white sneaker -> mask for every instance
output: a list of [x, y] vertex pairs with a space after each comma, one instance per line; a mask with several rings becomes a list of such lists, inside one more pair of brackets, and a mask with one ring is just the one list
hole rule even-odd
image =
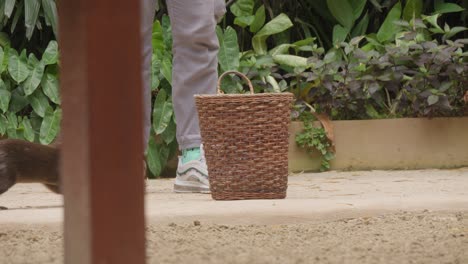
[[195, 160], [184, 163], [182, 161], [182, 157], [179, 157], [179, 161], [177, 170], [177, 174], [174, 185], [174, 192], [181, 193], [210, 193], [210, 189], [209, 185], [207, 165], [204, 156], [203, 149], [201, 146], [201, 156], [199, 160]]

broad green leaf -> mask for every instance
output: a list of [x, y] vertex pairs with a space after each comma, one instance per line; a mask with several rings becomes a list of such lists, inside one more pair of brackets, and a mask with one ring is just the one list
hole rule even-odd
[[150, 171], [154, 176], [159, 176], [162, 170], [161, 164], [158, 151], [157, 145], [154, 137], [150, 137], [148, 146], [147, 155], [147, 164]]
[[159, 20], [156, 20], [153, 25], [152, 38], [152, 46], [154, 51], [163, 51], [165, 48], [163, 36], [163, 30], [161, 24]]
[[172, 47], [172, 41], [173, 43], [172, 36], [172, 28], [170, 22], [169, 16], [165, 15], [164, 14], [162, 18], [162, 22], [163, 38], [164, 44], [166, 48], [166, 50], [170, 50]]
[[242, 92], [243, 88], [241, 84], [237, 81], [233, 80], [234, 79], [230, 76], [225, 77], [227, 78], [222, 79], [221, 84], [221, 90], [226, 93], [229, 94], [237, 94], [241, 92]]
[[338, 57], [339, 51], [336, 49], [330, 49], [325, 56], [323, 60], [324, 62], [324, 63], [328, 64], [337, 61], [339, 59], [339, 55]]
[[403, 13], [403, 19], [407, 21], [410, 21], [415, 18], [420, 18], [423, 8], [423, 1], [421, 0], [408, 0], [405, 6]]
[[47, 22], [51, 25], [56, 38], [58, 38], [58, 33], [57, 22], [58, 18], [57, 13], [57, 9], [56, 5], [55, 0], [42, 0], [42, 7], [44, 11], [44, 15], [46, 19]]
[[366, 110], [366, 113], [370, 118], [375, 119], [380, 119], [381, 117], [381, 116], [375, 108], [370, 104], [366, 104], [365, 106]]
[[7, 114], [7, 121], [8, 119], [7, 128], [7, 132], [8, 138], [11, 138], [18, 139], [19, 137], [18, 133], [17, 135], [18, 121], [17, 117], [14, 113], [10, 112], [8, 113]]
[[0, 32], [0, 46], [5, 47], [9, 47], [11, 44], [9, 36], [4, 32]]
[[257, 32], [262, 28], [265, 23], [266, 19], [265, 9], [264, 5], [260, 6], [256, 11], [254, 21], [252, 22], [250, 26], [250, 30], [252, 33], [256, 33]]
[[292, 44], [295, 45], [299, 47], [303, 46], [307, 46], [312, 45], [315, 43], [316, 38], [308, 37], [310, 38], [306, 38], [295, 42]]
[[0, 115], [0, 135], [3, 136], [5, 135], [7, 131], [8, 121], [6, 117], [4, 115]]
[[49, 73], [45, 73], [41, 81], [41, 83], [42, 89], [44, 93], [50, 100], [56, 104], [61, 104], [59, 92], [59, 83], [57, 77], [53, 74]]
[[434, 3], [435, 14], [438, 14], [451, 13], [464, 11], [465, 9], [458, 5], [459, 4], [451, 3], [445, 3], [444, 0], [435, 0]]
[[46, 110], [50, 107], [49, 105], [49, 101], [48, 99], [41, 90], [42, 89], [37, 89], [34, 93], [29, 96], [28, 97], [28, 98], [33, 109], [35, 113], [42, 117], [44, 117], [46, 113]]
[[22, 122], [22, 126], [24, 130], [23, 133], [24, 138], [29, 141], [32, 142], [34, 142], [35, 138], [35, 134], [30, 122], [30, 120], [26, 117], [24, 117]]
[[251, 25], [254, 21], [255, 17], [253, 16], [242, 16], [240, 17], [236, 17], [234, 21], [234, 24], [239, 26], [243, 28], [244, 28]]
[[255, 52], [260, 55], [263, 55], [267, 53], [267, 48], [266, 39], [270, 36], [284, 31], [288, 29], [293, 26], [292, 22], [286, 14], [280, 14], [269, 22], [259, 31], [255, 34], [252, 40], [252, 45]]
[[19, 57], [17, 53], [14, 49], [10, 49], [9, 59], [8, 64], [8, 70], [12, 79], [19, 83], [23, 82], [29, 76], [30, 72], [28, 67], [27, 60], [26, 56], [24, 52]]
[[280, 85], [278, 83], [275, 78], [271, 76], [268, 76], [265, 78], [267, 83], [269, 83], [272, 87], [273, 92], [278, 93], [282, 92], [281, 91]]
[[171, 85], [172, 83], [172, 62], [169, 58], [165, 57], [166, 58], [163, 58], [161, 65], [161, 72], [166, 79]]
[[33, 0], [35, 1], [25, 1], [25, 5], [24, 14], [25, 18], [26, 36], [28, 40], [30, 40], [36, 26], [36, 24], [38, 17], [40, 6], [40, 2], [37, 0]]
[[24, 84], [23, 88], [26, 95], [31, 95], [37, 88], [41, 82], [41, 81], [43, 77], [45, 65], [41, 62], [38, 62], [32, 69], [30, 76], [27, 78]]
[[45, 112], [44, 118], [40, 129], [40, 135], [39, 140], [41, 144], [47, 144], [45, 145], [52, 143], [58, 134], [60, 129], [60, 124], [62, 116], [62, 112], [60, 108], [55, 109], [55, 111], [49, 106], [48, 106]]
[[166, 144], [169, 144], [175, 139], [176, 135], [176, 125], [174, 121], [170, 121], [166, 129], [162, 132], [161, 137]]
[[3, 23], [5, 16], [4, 12], [5, 10], [5, 4], [4, 2], [6, 1], [2, 1], [0, 4], [0, 24]]
[[[327, 0], [327, 5], [330, 11], [336, 20], [343, 26], [349, 29], [353, 26], [355, 19], [354, 15], [354, 11], [348, 0]], [[354, 0], [352, 1], [356, 1], [358, 0]]]
[[10, 53], [10, 50], [13, 50], [7, 46], [5, 46], [3, 50], [3, 56], [1, 61], [0, 62], [0, 74], [4, 72], [4, 71], [8, 69], [8, 65]]
[[[265, 68], [268, 70], [270, 70], [270, 68], [276, 66], [271, 55], [264, 55], [256, 57], [255, 66], [258, 69]], [[270, 74], [269, 72], [268, 74]]]
[[5, 52], [4, 52], [2, 47], [0, 47], [0, 76], [3, 72], [3, 68], [4, 69], [3, 65], [2, 65], [4, 60]]
[[49, 42], [47, 47], [42, 57], [42, 61], [44, 65], [48, 65], [55, 64], [57, 63], [59, 54], [58, 51], [58, 46], [57, 42], [52, 40], [52, 41]]
[[333, 42], [335, 46], [339, 45], [346, 40], [350, 30], [349, 29], [337, 24], [334, 28], [333, 31]]
[[249, 16], [253, 14], [254, 4], [254, 0], [237, 0], [230, 8], [231, 12], [237, 17], [245, 16]]
[[275, 55], [274, 57], [273, 55], [273, 60], [277, 63], [281, 65], [284, 65], [292, 67], [307, 67], [307, 58], [302, 57], [293, 55]]
[[5, 84], [1, 78], [0, 81], [0, 108], [2, 111], [4, 113], [8, 111], [9, 106], [11, 98], [11, 93], [7, 88]]
[[440, 17], [440, 14], [434, 14], [436, 15], [428, 16], [423, 16], [423, 20], [427, 21], [428, 22], [436, 29], [443, 33], [444, 32], [440, 27], [437, 22], [439, 17]]
[[468, 28], [464, 27], [454, 27], [450, 29], [445, 35], [445, 39], [449, 39], [456, 35], [457, 34], [464, 31], [468, 30]]
[[160, 76], [160, 67], [161, 63], [160, 62], [157, 58], [155, 54], [153, 53], [152, 57], [151, 72], [151, 77], [152, 75], [151, 82], [151, 91], [156, 91], [160, 84], [159, 74]]
[[238, 70], [239, 66], [239, 58], [240, 54], [237, 35], [236, 31], [232, 27], [228, 26], [223, 34], [221, 27], [217, 27], [217, 32], [219, 43], [219, 50], [218, 55], [220, 67], [224, 71], [234, 70]]
[[161, 170], [164, 170], [165, 166], [166, 166], [169, 155], [170, 150], [169, 147], [163, 144], [161, 144], [158, 146], [159, 152], [159, 157], [161, 166]]
[[353, 9], [354, 21], [358, 19], [362, 14], [367, 2], [367, 0], [349, 0], [349, 4], [351, 5]]
[[153, 111], [153, 128], [156, 134], [161, 134], [168, 126], [170, 121], [173, 114], [173, 106], [172, 102], [171, 97], [167, 98], [166, 91], [161, 89], [158, 94], [155, 101]]
[[398, 2], [391, 10], [384, 21], [377, 34], [377, 39], [381, 42], [385, 42], [390, 40], [394, 37], [397, 32], [399, 27], [394, 23], [399, 20], [400, 20], [402, 11], [401, 10], [402, 7], [400, 2]]
[[30, 122], [32, 127], [35, 132], [35, 133], [39, 134], [40, 128], [43, 120], [44, 119], [33, 112], [32, 111], [29, 117]]
[[442, 83], [439, 88], [440, 93], [441, 92], [443, 92], [447, 91], [451, 86], [452, 88], [453, 83], [451, 81], [447, 81], [447, 82]]
[[16, 8], [12, 23], [10, 28], [10, 32], [13, 33], [15, 30], [17, 24], [20, 17], [23, 13], [23, 11], [24, 1], [20, 1], [18, 5], [16, 5]]
[[369, 24], [369, 16], [367, 12], [365, 15], [358, 23], [353, 29], [352, 33], [351, 34], [352, 37], [364, 36], [366, 34]]
[[29, 102], [28, 100], [24, 95], [24, 93], [21, 87], [17, 87], [16, 89], [12, 90], [11, 97], [10, 105], [9, 108], [9, 112], [16, 113], [20, 111], [26, 106], [30, 103]]
[[269, 51], [268, 53], [273, 56], [283, 54], [289, 54], [289, 50], [296, 47], [296, 45], [292, 44], [281, 44], [274, 48]]
[[439, 100], [439, 96], [435, 95], [432, 95], [428, 97], [427, 101], [429, 106], [436, 104]]
[[28, 57], [28, 65], [30, 66], [31, 70], [39, 63], [39, 61], [35, 55], [33, 54], [35, 53], [30, 53]]
[[5, 6], [4, 11], [4, 15], [10, 18], [16, 3], [16, 0], [5, 0], [4, 3]]

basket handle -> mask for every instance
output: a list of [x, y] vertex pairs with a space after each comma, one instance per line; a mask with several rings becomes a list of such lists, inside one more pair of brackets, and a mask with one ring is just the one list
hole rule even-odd
[[246, 81], [249, 87], [251, 95], [252, 94], [254, 94], [254, 89], [252, 84], [249, 78], [245, 75], [237, 71], [226, 71], [219, 77], [217, 85], [217, 90], [218, 94], [222, 94], [223, 93], [221, 90], [221, 82], [224, 77], [229, 74], [234, 74], [240, 77]]

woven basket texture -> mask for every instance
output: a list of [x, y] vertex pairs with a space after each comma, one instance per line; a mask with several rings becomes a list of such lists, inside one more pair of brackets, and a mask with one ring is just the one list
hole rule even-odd
[[[290, 121], [291, 104], [294, 98], [291, 93], [276, 93], [272, 94], [234, 94], [196, 95], [195, 99], [199, 117], [201, 133], [208, 169], [212, 199], [219, 200], [262, 199], [282, 199], [286, 197], [288, 177], [288, 128]], [[233, 73], [227, 71], [220, 79], [227, 74]], [[253, 89], [249, 81], [249, 86]]]

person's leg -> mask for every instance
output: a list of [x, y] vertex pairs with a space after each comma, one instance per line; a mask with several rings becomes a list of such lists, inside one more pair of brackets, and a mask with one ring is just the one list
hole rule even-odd
[[151, 124], [151, 69], [152, 47], [152, 35], [153, 23], [155, 14], [156, 2], [158, 0], [141, 0], [141, 30], [143, 46], [142, 49], [142, 64], [143, 96], [143, 139], [144, 149], [146, 150], [148, 143], [150, 134]]
[[219, 9], [219, 0], [168, 0], [167, 2], [171, 21], [173, 38], [173, 66], [172, 91], [175, 115], [177, 123], [177, 139], [181, 150], [199, 147], [201, 143], [200, 131], [193, 94], [211, 94], [216, 92], [217, 72], [217, 56], [219, 45], [215, 30], [216, 24], [215, 9]]
[[201, 141], [199, 123], [194, 98], [194, 94], [211, 94], [216, 92], [217, 75], [217, 56], [219, 45], [215, 29], [217, 20], [224, 14], [225, 10], [224, 0], [168, 0], [167, 2], [171, 21], [173, 38], [173, 64], [172, 91], [174, 108], [177, 126], [177, 139], [183, 155], [179, 162], [174, 188], [175, 192], [209, 192], [208, 174], [203, 155], [200, 149]]

